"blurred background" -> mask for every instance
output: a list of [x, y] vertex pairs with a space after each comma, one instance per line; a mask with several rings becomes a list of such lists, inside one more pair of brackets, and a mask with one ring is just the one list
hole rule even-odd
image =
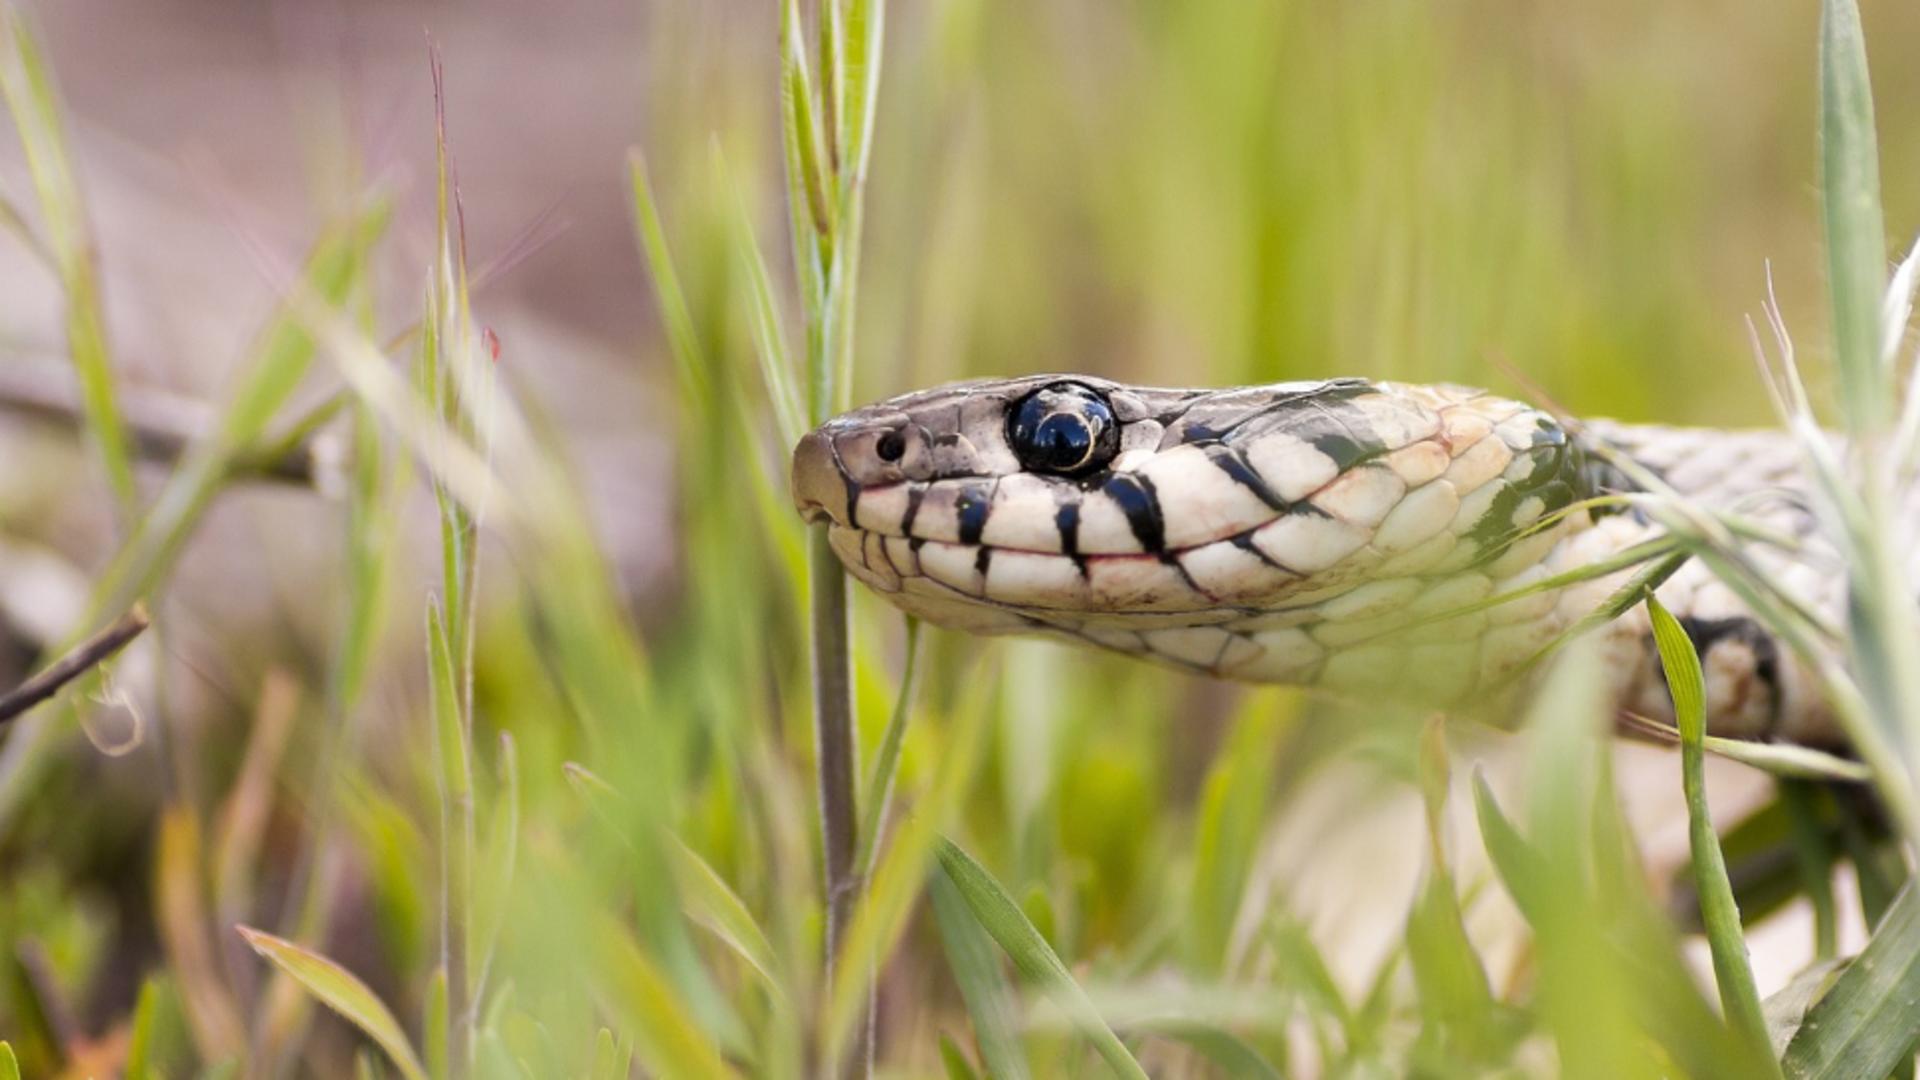
[[[583, 506], [605, 593], [632, 632], [629, 661], [647, 707], [611, 736], [580, 720], [541, 585], [543, 549], [487, 540], [475, 659], [476, 742], [489, 777], [497, 731], [520, 747], [520, 853], [495, 975], [517, 995], [497, 1036], [534, 1075], [580, 1074], [600, 1013], [573, 984], [561, 912], [646, 909], [649, 892], [562, 771], [582, 761], [664, 820], [767, 924], [776, 950], [804, 972], [818, 939], [798, 525], [784, 509], [784, 454], [757, 383], [735, 211], [744, 206], [793, 318], [778, 111], [778, 6], [770, 0], [359, 1], [31, 0], [20, 5], [51, 69], [92, 235], [113, 363], [126, 393], [215, 409], [229, 397], [317, 235], [379, 191], [393, 215], [367, 266], [369, 335], [388, 343], [419, 319], [436, 244], [431, 39], [445, 59], [447, 136], [462, 196], [475, 321], [498, 334], [498, 376]], [[1074, 369], [1143, 383], [1218, 385], [1337, 375], [1468, 382], [1524, 396], [1510, 370], [1576, 413], [1716, 426], [1772, 423], [1742, 324], [1774, 283], [1816, 381], [1825, 334], [1815, 150], [1815, 5], [1237, 0], [929, 0], [890, 7], [865, 240], [855, 401], [966, 376]], [[361, 974], [417, 1032], [437, 936], [437, 863], [421, 604], [440, 580], [432, 495], [419, 473], [395, 472], [364, 688], [343, 694], [338, 677], [358, 542], [343, 499], [283, 484], [236, 484], [213, 502], [153, 603], [159, 632], [115, 666], [117, 700], [67, 702], [68, 733], [0, 821], [0, 1029], [41, 1073], [124, 1057], [143, 985], [175, 1004], [178, 1063], [247, 1050], [263, 1074], [339, 1075], [356, 1046], [344, 1024], [315, 1013], [264, 1036], [251, 1019], [267, 975], [226, 927], [240, 921], [296, 936]], [[1044, 645], [969, 642], [930, 631], [922, 713], [909, 734], [899, 796], [980, 855], [1071, 963], [1122, 986], [1222, 975], [1222, 967], [1286, 988], [1285, 962], [1247, 960], [1247, 928], [1280, 911], [1306, 929], [1349, 994], [1365, 993], [1393, 949], [1425, 849], [1412, 777], [1418, 719], [1214, 684]], [[100, 468], [71, 425], [0, 406], [0, 685], [81, 627], [88, 589], [120, 544]], [[1919, 216], [1920, 142], [1920, 9], [1867, 1], [1890, 229], [1902, 246]], [[938, 1037], [965, 1029], [934, 931], [917, 915], [881, 973], [882, 1059], [905, 1076], [939, 1069]], [[0, 365], [59, 386], [67, 349], [62, 282], [16, 230], [0, 250]], [[635, 232], [627, 153], [644, 151], [711, 392], [677, 371]], [[695, 1011], [760, 1028], [776, 1014], [702, 938], [666, 966]], [[900, 673], [900, 620], [864, 595], [855, 604], [863, 732], [876, 739]], [[1670, 757], [1631, 749], [1621, 756], [1629, 807], [1655, 857], [1685, 840]], [[170, 887], [158, 828], [162, 806], [185, 806], [240, 862], [183, 871], [199, 888]], [[1202, 835], [1224, 789], [1253, 800], [1226, 896], [1207, 896]], [[1495, 982], [1524, 978], [1525, 954], [1496, 888], [1468, 905]], [[39, 231], [27, 164], [12, 133], [0, 139], [0, 193]], [[1806, 957], [1801, 926], [1757, 962], [1776, 985]], [[1458, 751], [1500, 774], [1510, 739], [1463, 730]], [[934, 792], [967, 725], [978, 725], [977, 770]], [[1739, 770], [1716, 771], [1730, 818], [1767, 792]], [[311, 407], [343, 385], [337, 366], [319, 360], [296, 400]], [[260, 719], [276, 682], [289, 719], [263, 749]], [[792, 1032], [769, 1037], [755, 1068], [805, 1044]], [[248, 842], [220, 832], [244, 789]], [[204, 1018], [229, 1000], [247, 1038]], [[149, 498], [167, 474], [151, 463], [139, 475]]]

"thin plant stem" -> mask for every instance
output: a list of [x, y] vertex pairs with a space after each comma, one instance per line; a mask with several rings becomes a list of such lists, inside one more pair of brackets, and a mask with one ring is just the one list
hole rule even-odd
[[916, 689], [921, 623], [909, 615], [906, 619], [906, 652], [901, 681], [894, 707], [879, 747], [876, 752], [872, 778], [868, 784], [865, 811], [858, 837], [857, 873], [862, 881], [870, 876], [889, 808], [900, 755]]
[[132, 610], [95, 636], [88, 639], [15, 689], [0, 695], [0, 724], [8, 721], [56, 695], [60, 689], [117, 653], [148, 628], [150, 620], [144, 606], [136, 605]]
[[848, 618], [848, 590], [844, 571], [828, 541], [827, 529], [820, 525], [810, 535], [811, 599], [813, 681], [817, 767], [827, 908], [826, 942], [827, 980], [831, 984], [833, 964], [859, 889], [855, 861], [855, 777], [857, 768], [851, 693], [852, 675]]

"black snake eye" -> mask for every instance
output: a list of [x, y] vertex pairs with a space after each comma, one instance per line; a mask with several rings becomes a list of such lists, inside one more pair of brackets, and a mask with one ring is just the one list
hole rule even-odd
[[877, 441], [875, 445], [875, 451], [882, 460], [888, 462], [895, 462], [901, 459], [905, 451], [905, 439], [901, 432], [896, 429], [887, 431]]
[[1031, 471], [1072, 476], [1087, 474], [1104, 466], [1118, 453], [1119, 429], [1108, 403], [1094, 391], [1080, 384], [1060, 383], [1039, 389], [1018, 401], [1008, 415], [1008, 440], [1023, 467]]

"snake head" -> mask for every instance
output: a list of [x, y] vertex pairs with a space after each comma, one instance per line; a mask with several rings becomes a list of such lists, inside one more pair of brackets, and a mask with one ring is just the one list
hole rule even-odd
[[1277, 630], [1328, 604], [1335, 617], [1361, 617], [1422, 590], [1429, 575], [1448, 576], [1503, 555], [1516, 530], [1573, 499], [1573, 455], [1562, 431], [1526, 406], [1460, 388], [1403, 386], [1345, 379], [1212, 391], [1139, 388], [1077, 374], [957, 383], [849, 411], [804, 436], [794, 452], [792, 483], [797, 508], [807, 520], [827, 523], [829, 540], [848, 571], [901, 608], [939, 624], [980, 632], [1060, 631], [1127, 651], [1168, 652], [1194, 642], [1186, 661], [1222, 670], [1230, 652], [1217, 627], [1266, 620]]
[[[1158, 425], [1143, 429], [1150, 407], [1137, 392], [1092, 376], [1048, 376], [960, 383], [901, 396], [843, 414], [804, 436], [793, 454], [792, 487], [797, 507], [804, 519], [858, 529], [863, 496], [889, 492], [888, 499], [939, 484], [989, 483], [1013, 475], [1029, 475], [1043, 485], [1055, 482], [1071, 486], [1109, 466], [1127, 442], [1137, 445], [1161, 435]], [[871, 511], [881, 515], [870, 527], [895, 528], [902, 522], [874, 504]]]

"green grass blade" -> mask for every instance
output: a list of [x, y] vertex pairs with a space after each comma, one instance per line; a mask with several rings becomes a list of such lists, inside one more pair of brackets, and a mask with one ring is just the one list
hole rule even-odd
[[21, 1075], [19, 1065], [15, 1054], [10, 1044], [4, 1040], [0, 1040], [0, 1080], [20, 1080]]
[[[1894, 349], [1881, 340], [1887, 284], [1887, 255], [1878, 176], [1879, 165], [1864, 37], [1855, 0], [1823, 0], [1820, 37], [1821, 165], [1834, 341], [1847, 432], [1865, 452], [1854, 455], [1860, 475], [1853, 486], [1821, 477], [1832, 506], [1847, 509], [1842, 547], [1848, 563], [1848, 637], [1861, 688], [1882, 734], [1903, 750], [1906, 777], [1884, 777], [1883, 786], [1909, 834], [1909, 844], [1920, 843], [1920, 809], [1912, 806], [1910, 784], [1920, 773], [1920, 630], [1892, 524], [1893, 481], [1883, 443], [1892, 414]], [[1865, 735], [1855, 734], [1865, 760], [1878, 764], [1881, 756]]]
[[632, 1048], [618, 1040], [609, 1029], [601, 1027], [596, 1035], [592, 1069], [590, 1073], [592, 1080], [624, 1080], [631, 1075]]
[[473, 861], [474, 851], [472, 762], [462, 693], [445, 616], [437, 599], [428, 601], [428, 638], [431, 694], [430, 701], [435, 740], [434, 762], [439, 805], [442, 913], [441, 964], [447, 977], [450, 1072], [461, 1076], [472, 1061], [473, 1015]]
[[1524, 916], [1532, 923], [1543, 905], [1549, 869], [1501, 808], [1483, 774], [1476, 772], [1473, 780], [1476, 813], [1483, 843], [1501, 881]]
[[1188, 959], [1197, 971], [1219, 973], [1232, 969], [1231, 937], [1258, 851], [1261, 831], [1273, 796], [1277, 750], [1297, 718], [1300, 697], [1284, 690], [1250, 694], [1238, 712], [1237, 718], [1204, 783], [1195, 827], [1192, 914], [1186, 925]]
[[844, 140], [843, 181], [849, 188], [856, 188], [865, 180], [870, 154], [884, 41], [885, 0], [850, 0], [842, 27], [842, 62], [846, 124]]
[[1218, 1066], [1221, 1075], [1249, 1080], [1281, 1080], [1283, 1073], [1251, 1044], [1229, 1031], [1214, 1025], [1183, 1018], [1150, 1019], [1128, 1024], [1129, 1030], [1151, 1034], [1187, 1045]]
[[483, 851], [484, 885], [476, 893], [474, 952], [476, 967], [473, 981], [475, 998], [484, 999], [495, 952], [507, 921], [506, 914], [519, 859], [519, 840], [523, 800], [516, 742], [509, 732], [501, 731], [498, 740], [498, 785]]
[[677, 838], [672, 838], [667, 845], [681, 899], [689, 916], [710, 930], [758, 974], [770, 992], [780, 999], [784, 994], [777, 955], [769, 939], [745, 903], [716, 871], [695, 851]]
[[428, 1080], [426, 1072], [391, 1011], [364, 982], [326, 957], [263, 931], [243, 926], [236, 928], [255, 952], [288, 974], [317, 999], [344, 1018], [379, 1046], [407, 1080]]
[[1142, 1080], [1148, 1076], [1103, 1018], [1055, 952], [1002, 887], [970, 855], [944, 837], [935, 845], [940, 866], [974, 917], [1027, 978], [1037, 983], [1091, 1043], [1117, 1075]]
[[1879, 165], [1863, 31], [1855, 0], [1823, 0], [1820, 31], [1821, 171], [1828, 253], [1828, 276], [1842, 400], [1851, 430], [1862, 435], [1881, 430], [1890, 414], [1889, 377], [1881, 346], [1881, 308], [1888, 262], [1879, 185]]
[[827, 196], [826, 166], [818, 135], [814, 96], [808, 71], [797, 0], [788, 0], [783, 6], [781, 33], [781, 107], [791, 169], [790, 182], [797, 190], [790, 192], [792, 206], [806, 210], [813, 235], [824, 239], [833, 236], [833, 208]]
[[872, 775], [865, 788], [866, 805], [858, 838], [858, 848], [855, 864], [858, 875], [864, 879], [871, 874], [880, 834], [885, 825], [906, 728], [912, 711], [918, 665], [921, 626], [918, 619], [910, 615], [905, 618], [906, 629], [905, 660], [897, 696], [880, 744], [876, 751]]
[[380, 203], [321, 236], [294, 287], [296, 295], [272, 321], [260, 341], [255, 361], [233, 394], [214, 433], [193, 448], [162, 489], [148, 515], [103, 575], [92, 606], [96, 613], [118, 609], [155, 589], [169, 572], [212, 499], [228, 481], [230, 464], [258, 439], [306, 374], [315, 356], [316, 344], [299, 313], [301, 304], [318, 303], [334, 310], [344, 305], [364, 273], [369, 250], [385, 230], [389, 217], [387, 204]]
[[729, 194], [727, 210], [734, 239], [736, 263], [742, 268], [749, 295], [746, 302], [756, 347], [755, 353], [766, 394], [770, 400], [783, 446], [792, 446], [806, 430], [806, 405], [794, 382], [792, 355], [786, 341], [783, 318], [767, 264], [755, 234], [752, 219], [743, 196], [716, 149], [714, 157], [722, 188]]
[[1916, 1032], [1920, 1030], [1920, 895], [1910, 883], [1898, 896], [1865, 949], [1810, 1011], [1788, 1046], [1784, 1060], [1786, 1074], [1799, 1080], [1836, 1080], [1853, 1077], [1882, 1077], [1911, 1055]]
[[1646, 601], [1656, 644], [1672, 698], [1681, 738], [1682, 779], [1688, 810], [1694, 876], [1723, 1009], [1732, 1024], [1757, 1046], [1768, 1046], [1767, 1027], [1748, 958], [1740, 916], [1706, 798], [1704, 769], [1705, 701], [1704, 677], [1695, 647], [1682, 624], [1650, 593]]
[[423, 1040], [428, 1071], [433, 1080], [448, 1080], [450, 1073], [450, 1027], [447, 973], [445, 967], [436, 967], [430, 980], [423, 1010]]
[[949, 966], [973, 1024], [975, 1040], [989, 1074], [999, 1080], [1023, 1080], [1031, 1074], [1018, 1038], [1013, 989], [1001, 970], [993, 942], [975, 918], [953, 881], [944, 873], [934, 873], [928, 879], [929, 898]]
[[869, 879], [859, 879], [864, 886], [835, 959], [825, 1014], [825, 1042], [830, 1060], [841, 1060], [843, 1040], [870, 999], [875, 975], [899, 940], [926, 878], [927, 865], [940, 839], [938, 831], [954, 819], [973, 778], [987, 738], [994, 680], [982, 677], [971, 682], [954, 707], [940, 763], [927, 791], [918, 798], [914, 813], [904, 819]]
[[159, 1015], [162, 1005], [162, 986], [157, 980], [150, 978], [142, 986], [135, 1008], [129, 1034], [124, 1069], [129, 1080], [146, 1080], [152, 1070], [155, 1057], [156, 1030], [160, 1022]]
[[80, 386], [88, 430], [98, 452], [125, 525], [130, 525], [138, 511], [138, 495], [132, 467], [131, 439], [120, 411], [106, 335], [106, 325], [82, 195], [73, 169], [51, 75], [32, 32], [19, 12], [10, 5], [0, 9], [0, 94], [5, 97], [19, 134], [66, 297], [68, 345]]
[[610, 1006], [636, 1039], [636, 1050], [645, 1068], [655, 1075], [698, 1080], [736, 1076], [689, 1012], [686, 998], [625, 928], [609, 919], [598, 927], [595, 950], [597, 979]]
[[1427, 820], [1429, 869], [1405, 925], [1408, 956], [1418, 990], [1426, 1042], [1476, 1061], [1490, 1054], [1496, 1040], [1491, 1024], [1497, 1013], [1490, 983], [1469, 936], [1444, 846], [1444, 826], [1450, 777], [1442, 723], [1437, 718], [1429, 722], [1421, 746], [1419, 776]]
[[699, 409], [712, 398], [712, 383], [663, 225], [643, 154], [636, 148], [629, 151], [628, 166], [636, 234], [654, 286], [655, 297], [678, 373], [680, 385], [686, 388]]
[[942, 1062], [948, 1080], [980, 1080], [980, 1074], [975, 1070], [951, 1037], [943, 1034], [940, 1040], [940, 1050]]

